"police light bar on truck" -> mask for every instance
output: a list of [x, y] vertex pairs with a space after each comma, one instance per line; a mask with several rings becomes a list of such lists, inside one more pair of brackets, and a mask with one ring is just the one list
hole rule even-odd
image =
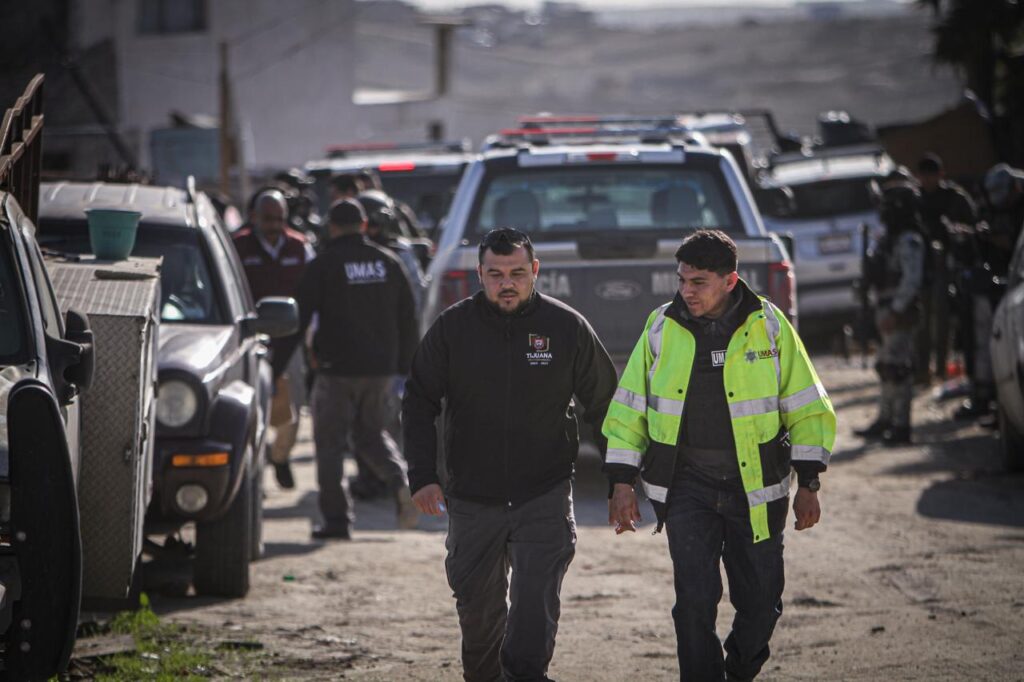
[[657, 129], [647, 128], [586, 126], [576, 127], [565, 127], [504, 129], [486, 139], [483, 149], [520, 146], [545, 146], [557, 144], [599, 144], [603, 142], [620, 144], [626, 141], [632, 141], [642, 144], [687, 144], [707, 146], [707, 140], [698, 132], [685, 127], [678, 127]]
[[326, 147], [325, 152], [329, 158], [342, 158], [353, 155], [363, 155], [386, 154], [393, 152], [450, 153], [467, 153], [472, 151], [471, 141], [467, 138], [456, 141], [418, 142], [410, 143], [378, 142], [365, 142], [333, 145]]
[[663, 149], [638, 149], [619, 145], [605, 146], [585, 151], [576, 151], [560, 149], [554, 150], [528, 148], [520, 150], [517, 159], [519, 167], [535, 167], [598, 163], [681, 163], [685, 161], [686, 151], [678, 145]]

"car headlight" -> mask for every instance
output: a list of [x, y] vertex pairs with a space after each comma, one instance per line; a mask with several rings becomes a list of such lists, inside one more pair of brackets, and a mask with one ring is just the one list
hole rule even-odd
[[162, 425], [173, 428], [178, 428], [190, 422], [196, 414], [199, 402], [195, 391], [187, 382], [179, 380], [169, 380], [162, 382], [159, 386], [157, 404], [157, 419]]

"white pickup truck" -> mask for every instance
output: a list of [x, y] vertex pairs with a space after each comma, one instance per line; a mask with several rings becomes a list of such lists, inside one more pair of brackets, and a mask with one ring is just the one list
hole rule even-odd
[[646, 133], [623, 135], [600, 131], [531, 128], [506, 131], [494, 138], [485, 152], [468, 166], [454, 198], [429, 272], [431, 283], [422, 321], [427, 327], [443, 309], [478, 290], [477, 247], [482, 236], [496, 227], [513, 227], [530, 235], [541, 263], [538, 289], [573, 306], [587, 317], [613, 357], [623, 362], [633, 347], [651, 310], [671, 299], [677, 290], [675, 251], [686, 234], [698, 228], [721, 228], [738, 243], [741, 276], [754, 290], [771, 298], [795, 322], [797, 312], [795, 283], [787, 249], [779, 237], [767, 233], [742, 173], [730, 153], [710, 146], [700, 134], [672, 133], [660, 140]]

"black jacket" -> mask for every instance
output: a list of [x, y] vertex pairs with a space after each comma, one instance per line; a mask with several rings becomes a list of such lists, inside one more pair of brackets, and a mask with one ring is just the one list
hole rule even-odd
[[328, 375], [353, 376], [384, 376], [407, 373], [418, 337], [418, 327], [410, 282], [404, 268], [395, 255], [358, 234], [332, 238], [320, 254], [308, 265], [299, 283], [297, 297], [300, 313], [299, 333], [276, 345], [273, 361], [275, 378], [283, 372], [289, 358], [315, 313], [319, 318], [313, 342], [318, 371]]
[[597, 435], [618, 381], [614, 365], [588, 322], [575, 310], [552, 298], [537, 293], [518, 315], [501, 314], [481, 292], [445, 310], [422, 340], [414, 358], [403, 401], [402, 416], [405, 450], [412, 492], [438, 481], [436, 417], [444, 410], [445, 463], [448, 479], [446, 494], [458, 498], [497, 503], [517, 503], [537, 497], [572, 475], [579, 442], [577, 421], [571, 403], [574, 395], [585, 410], [583, 417]]

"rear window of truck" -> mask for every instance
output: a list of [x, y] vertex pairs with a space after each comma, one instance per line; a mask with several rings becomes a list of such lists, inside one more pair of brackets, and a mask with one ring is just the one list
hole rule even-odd
[[745, 232], [729, 189], [717, 168], [695, 168], [675, 166], [609, 164], [601, 165], [515, 168], [487, 179], [474, 208], [467, 233], [479, 236], [497, 227], [514, 227], [530, 234], [535, 241], [555, 241], [602, 233], [664, 233], [668, 236], [678, 236], [681, 231], [699, 228], [715, 228], [737, 236], [744, 236]]

